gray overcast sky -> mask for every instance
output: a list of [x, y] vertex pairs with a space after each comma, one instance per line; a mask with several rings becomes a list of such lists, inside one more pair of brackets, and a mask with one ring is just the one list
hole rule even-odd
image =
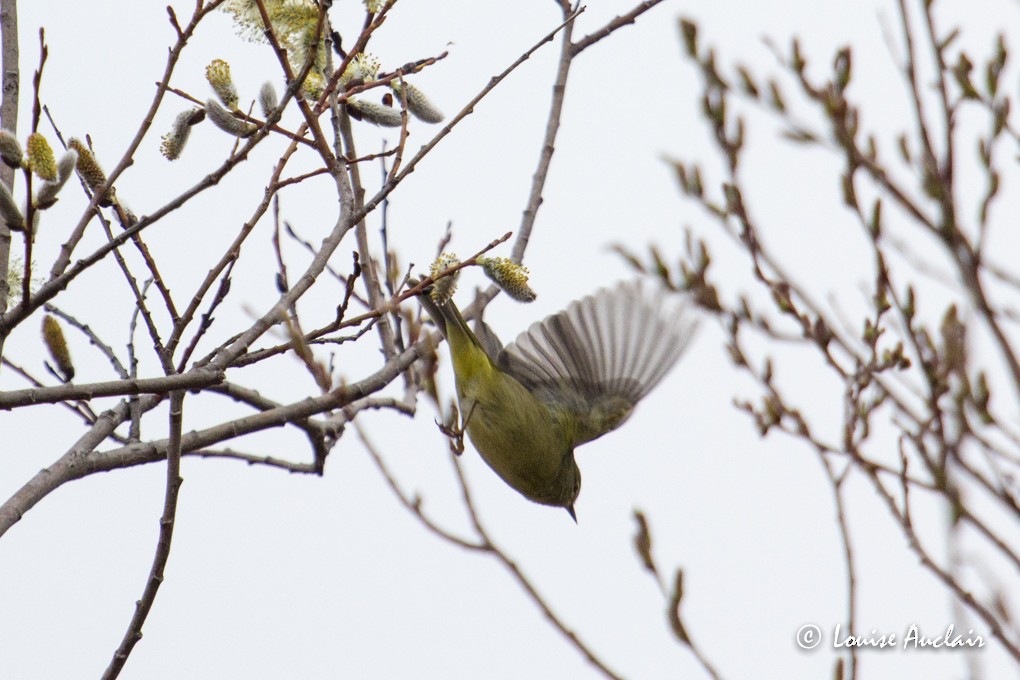
[[[684, 615], [690, 631], [725, 678], [831, 678], [835, 650], [799, 651], [793, 635], [806, 622], [828, 631], [845, 619], [845, 580], [834, 506], [815, 454], [779, 435], [763, 440], [731, 400], [758, 394], [725, 357], [723, 333], [709, 320], [678, 367], [623, 428], [578, 451], [584, 479], [576, 527], [562, 511], [529, 504], [495, 478], [470, 448], [462, 459], [484, 522], [569, 627], [613, 669], [628, 678], [705, 677], [698, 663], [669, 635], [661, 593], [633, 554], [633, 507], [648, 513], [660, 566], [685, 570]], [[185, 459], [177, 528], [165, 582], [123, 678], [579, 678], [602, 677], [554, 630], [505, 570], [492, 560], [451, 546], [428, 534], [395, 500], [351, 429], [328, 460], [324, 479], [229, 463]], [[700, 109], [697, 73], [682, 57], [676, 19], [692, 16], [725, 65], [742, 60], [761, 76], [778, 70], [763, 36], [785, 48], [796, 33], [820, 77], [839, 45], [854, 44], [855, 96], [876, 102], [863, 124], [886, 134], [909, 125], [905, 95], [893, 64], [899, 49], [895, 3], [859, 0], [686, 3], [668, 0], [582, 56], [574, 66], [550, 181], [526, 261], [539, 299], [526, 307], [498, 297], [486, 315], [504, 340], [587, 292], [630, 274], [607, 245], [620, 241], [639, 251], [653, 241], [676, 260], [687, 224], [718, 246], [726, 244], [706, 217], [680, 198], [664, 155], [703, 160], [710, 176], [722, 177]], [[149, 570], [163, 501], [164, 467], [153, 465], [91, 477], [65, 486], [39, 504], [0, 541], [0, 678], [96, 678], [119, 642]], [[426, 267], [449, 221], [453, 226], [451, 249], [464, 257], [519, 224], [544, 129], [557, 47], [549, 44], [486, 99], [395, 193], [389, 211], [390, 237], [406, 263]], [[173, 37], [162, 2], [21, 2], [23, 132], [27, 128], [38, 28], [44, 26], [50, 51], [43, 84], [44, 99], [66, 136], [89, 133], [101, 157], [118, 158], [147, 107]], [[415, 80], [449, 116], [559, 20], [555, 4], [402, 0], [369, 48], [389, 68], [448, 50], [449, 56]], [[842, 280], [844, 291], [861, 290], [871, 273], [859, 268], [867, 251], [839, 206], [838, 157], [818, 152], [797, 155], [774, 141], [775, 124], [760, 117], [749, 138], [748, 178], [759, 176], [753, 205], [768, 218], [770, 242], [801, 253], [789, 267], [824, 296]], [[854, 538], [864, 568], [858, 628], [902, 634], [913, 622], [936, 635], [953, 622], [989, 637], [987, 631], [951, 609], [941, 589], [917, 564], [866, 482], [851, 479]], [[283, 142], [274, 139], [220, 185], [147, 236], [174, 287], [192, 288], [257, 201]], [[414, 421], [382, 412], [359, 419], [402, 483], [447, 527], [468, 528], [432, 407], [422, 399]], [[140, 215], [160, 205], [214, 167], [230, 150], [230, 140], [209, 126], [198, 127], [182, 159], [170, 164], [159, 155], [159, 137], [185, 103], [167, 102], [117, 191]], [[270, 49], [238, 39], [227, 15], [208, 19], [177, 67], [173, 85], [205, 98], [204, 66], [216, 57], [228, 60], [244, 100], [267, 79], [283, 85]], [[19, 432], [0, 447], [0, 496], [6, 498], [68, 447], [79, 429], [55, 406], [29, 427], [0, 412], [0, 432]], [[232, 328], [276, 299], [268, 219], [236, 272], [232, 303], [219, 312], [224, 328]], [[96, 272], [61, 301], [123, 346], [130, 306], [115, 306], [114, 273]], [[962, 677], [962, 652], [865, 652], [863, 677]], [[282, 214], [306, 239], [317, 242], [336, 219], [336, 202], [327, 184], [312, 182], [282, 196]], [[967, 3], [966, 42], [986, 51], [994, 30], [1017, 23], [1017, 5], [992, 1]], [[85, 202], [71, 189], [41, 227], [38, 260], [45, 270]], [[260, 388], [277, 399], [298, 399], [317, 390], [296, 361], [263, 374]], [[298, 459], [306, 454], [301, 437], [281, 430], [236, 443], [241, 450]], [[332, 317], [341, 287], [323, 285], [301, 303], [305, 324]], [[631, 6], [624, 0], [591, 1], [575, 32], [585, 34]], [[43, 357], [32, 323], [8, 342], [7, 353], [38, 369]], [[396, 143], [396, 133], [362, 125], [356, 131], [362, 154]], [[337, 0], [331, 13], [346, 38], [360, 24], [360, 3]], [[84, 376], [101, 380], [107, 366], [82, 341], [71, 344]], [[1005, 677], [1013, 667], [1004, 654], [987, 648], [979, 655], [989, 677]], [[215, 422], [219, 413], [185, 405], [185, 431]], [[833, 392], [806, 370], [783, 376], [796, 389]], [[748, 277], [739, 255], [719, 261], [734, 287]], [[816, 404], [819, 423], [838, 427], [840, 404]], [[416, 149], [435, 129], [414, 121], [410, 147]], [[933, 505], [928, 535], [939, 546], [941, 516]], [[353, 361], [337, 368], [353, 381], [365, 370]], [[460, 285], [464, 297], [482, 280], [469, 271]], [[295, 246], [290, 271], [299, 273], [307, 258]], [[868, 301], [850, 296], [840, 301], [853, 313]], [[4, 371], [0, 390], [24, 386]], [[842, 248], [847, 257], [834, 263], [822, 256]], [[183, 21], [193, 3], [173, 2]]]

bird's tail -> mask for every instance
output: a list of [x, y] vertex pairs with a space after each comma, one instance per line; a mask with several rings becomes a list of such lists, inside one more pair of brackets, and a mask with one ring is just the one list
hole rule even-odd
[[481, 348], [495, 366], [498, 362], [504, 346], [494, 331], [483, 321], [479, 318], [474, 321], [474, 329], [470, 328], [456, 304], [452, 299], [442, 302], [435, 302], [430, 293], [429, 288], [418, 295], [419, 302], [443, 336], [449, 343], [451, 329], [457, 334], [460, 339], [465, 339], [473, 345]]
[[417, 296], [421, 305], [442, 335], [449, 341], [450, 328], [467, 328], [467, 325], [455, 303], [451, 299], [441, 303], [434, 300], [431, 295], [431, 288], [427, 288]]

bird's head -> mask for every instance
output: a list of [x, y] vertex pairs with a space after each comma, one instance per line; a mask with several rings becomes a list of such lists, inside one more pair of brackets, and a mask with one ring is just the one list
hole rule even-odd
[[563, 478], [561, 482], [563, 489], [568, 491], [564, 498], [564, 502], [558, 504], [563, 505], [576, 524], [578, 522], [574, 508], [574, 504], [579, 494], [581, 485], [581, 477], [579, 469], [572, 453], [568, 457], [564, 467], [564, 472], [560, 474]]

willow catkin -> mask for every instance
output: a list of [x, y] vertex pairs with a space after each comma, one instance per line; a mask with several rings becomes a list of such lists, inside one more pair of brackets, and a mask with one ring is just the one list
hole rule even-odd
[[[434, 282], [431, 292], [431, 299], [440, 305], [450, 300], [456, 289], [456, 285], [460, 270], [438, 279]], [[459, 259], [451, 253], [442, 253], [432, 264], [430, 268], [430, 277], [435, 278], [442, 272], [460, 263]]]
[[215, 59], [206, 67], [206, 78], [215, 93], [224, 106], [231, 110], [237, 110], [238, 101], [239, 99], [237, 90], [232, 80], [229, 63], [221, 59]]
[[399, 97], [402, 93], [406, 100], [408, 111], [418, 119], [428, 123], [439, 123], [444, 119], [444, 115], [428, 98], [420, 89], [408, 83], [394, 80], [390, 84]]
[[9, 229], [13, 231], [24, 231], [25, 225], [24, 217], [13, 196], [9, 187], [4, 182], [0, 181], [0, 216], [4, 221]]
[[[94, 193], [106, 183], [106, 176], [91, 150], [80, 140], [72, 137], [68, 142], [69, 148], [74, 149], [78, 154], [76, 170], [88, 189]], [[99, 206], [110, 207], [114, 201], [114, 192], [112, 187], [109, 192], [99, 200]]]
[[191, 121], [194, 116], [194, 110], [186, 110], [178, 114], [175, 119], [170, 131], [163, 135], [161, 139], [161, 152], [167, 159], [172, 161], [178, 159], [183, 151], [189, 138], [192, 125]]
[[24, 152], [20, 143], [15, 135], [7, 129], [0, 129], [0, 160], [10, 167], [17, 168], [21, 168], [24, 158]]
[[250, 136], [256, 132], [258, 128], [256, 126], [237, 118], [224, 108], [215, 100], [210, 99], [206, 103], [205, 111], [210, 121], [220, 129], [236, 137], [246, 137]]
[[75, 371], [68, 347], [61, 327], [55, 316], [47, 315], [43, 318], [42, 331], [43, 339], [49, 353], [57, 368], [63, 376], [64, 380], [68, 382], [74, 377]]
[[36, 131], [29, 136], [27, 144], [27, 164], [28, 169], [44, 180], [54, 181], [57, 177], [57, 165], [53, 152], [44, 136]]
[[75, 170], [78, 158], [78, 152], [69, 148], [57, 163], [57, 176], [55, 180], [44, 182], [36, 194], [35, 204], [38, 209], [43, 210], [49, 208], [57, 202], [57, 196]]
[[522, 265], [514, 262], [508, 258], [502, 257], [491, 257], [489, 258], [480, 258], [478, 261], [487, 277], [495, 283], [514, 300], [525, 303], [534, 301], [537, 295], [528, 282], [528, 269]]
[[354, 115], [358, 118], [383, 127], [398, 127], [402, 125], [402, 115], [399, 109], [368, 101], [349, 98], [347, 102], [348, 107]]

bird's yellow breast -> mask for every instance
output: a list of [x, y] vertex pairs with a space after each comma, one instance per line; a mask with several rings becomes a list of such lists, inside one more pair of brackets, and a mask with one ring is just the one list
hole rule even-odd
[[458, 395], [469, 438], [487, 464], [507, 483], [532, 500], [542, 503], [560, 503], [563, 493], [559, 483], [562, 469], [573, 448], [567, 432], [559, 418], [516, 380], [496, 368], [481, 349], [453, 353]]

